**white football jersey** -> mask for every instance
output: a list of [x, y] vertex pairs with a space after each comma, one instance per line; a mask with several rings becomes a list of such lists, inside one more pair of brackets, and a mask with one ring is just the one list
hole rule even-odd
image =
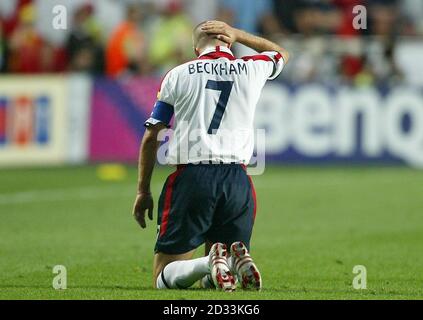
[[157, 102], [150, 119], [145, 122], [146, 127], [162, 122], [167, 126], [174, 115], [173, 134], [170, 139], [167, 157], [167, 162], [172, 165], [204, 162], [225, 163], [237, 163], [248, 164], [253, 154], [254, 148], [254, 120], [255, 110], [262, 90], [267, 80], [273, 80], [280, 74], [284, 66], [284, 62], [280, 53], [276, 52], [264, 52], [257, 55], [245, 57], [239, 59], [235, 58], [230, 49], [225, 47], [208, 48], [197, 60], [188, 62], [173, 69], [165, 77], [162, 83]]

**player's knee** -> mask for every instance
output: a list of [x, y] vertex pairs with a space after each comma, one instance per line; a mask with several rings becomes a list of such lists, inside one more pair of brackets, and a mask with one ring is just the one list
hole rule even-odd
[[[155, 289], [171, 289], [171, 287], [168, 282], [165, 275], [165, 269], [166, 265], [165, 264], [162, 268], [158, 268], [155, 272], [154, 281], [154, 285]], [[178, 280], [176, 279], [175, 279], [176, 281]]]
[[153, 282], [153, 287], [157, 289], [164, 289], [163, 286], [164, 282], [163, 284], [162, 276], [163, 277], [162, 273], [167, 264], [170, 264], [168, 263], [157, 263], [157, 261], [155, 267], [154, 265]]
[[152, 281], [153, 279], [153, 287], [156, 289], [158, 289], [158, 285], [157, 284], [159, 277], [160, 275], [161, 277], [161, 273], [163, 269], [155, 269], [154, 272], [153, 277]]

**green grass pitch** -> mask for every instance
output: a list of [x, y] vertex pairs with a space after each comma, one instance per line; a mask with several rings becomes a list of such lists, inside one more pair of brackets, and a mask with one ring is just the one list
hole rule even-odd
[[[423, 299], [423, 172], [398, 167], [376, 168], [349, 168], [269, 167], [263, 176], [254, 177], [258, 199], [258, 212], [252, 243], [252, 254], [262, 272], [265, 287], [261, 292], [243, 292], [225, 293], [196, 289], [181, 291], [156, 291], [151, 288], [152, 255], [157, 223], [150, 222], [147, 230], [141, 230], [130, 215], [135, 192], [136, 170], [128, 167], [128, 177], [121, 182], [104, 182], [97, 179], [95, 166], [86, 167], [0, 170], [0, 299], [279, 299]], [[56, 265], [66, 265], [68, 289], [59, 291], [52, 289], [53, 274], [51, 269]], [[352, 272], [354, 265], [364, 265], [367, 269], [367, 290], [356, 290], [351, 286], [354, 276]], [[155, 171], [153, 186], [156, 203], [164, 180], [170, 169], [162, 168]]]

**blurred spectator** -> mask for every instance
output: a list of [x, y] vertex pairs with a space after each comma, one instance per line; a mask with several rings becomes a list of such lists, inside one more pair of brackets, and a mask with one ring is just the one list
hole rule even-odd
[[102, 34], [100, 26], [94, 17], [94, 8], [90, 5], [82, 5], [75, 13], [72, 30], [69, 35], [66, 46], [70, 64], [70, 69], [73, 71], [79, 71], [93, 73], [101, 73], [104, 66], [102, 44]]
[[110, 76], [116, 77], [126, 72], [141, 73], [145, 73], [148, 69], [145, 52], [146, 50], [146, 44], [145, 37], [140, 28], [140, 26], [142, 19], [142, 12], [140, 6], [136, 4], [128, 5], [126, 20], [122, 22], [112, 34], [107, 45], [106, 52], [106, 73]]
[[380, 83], [384, 83], [389, 82], [394, 83], [402, 80], [402, 74], [397, 65], [395, 57], [395, 48], [398, 46], [392, 38], [385, 41], [386, 42], [376, 41], [370, 43], [366, 46], [368, 65], [368, 69], [371, 70], [376, 82]]
[[111, 36], [113, 32], [121, 22], [125, 20], [127, 13], [128, 0], [91, 0], [94, 8], [96, 18], [99, 22], [101, 26], [102, 33], [107, 40]]
[[5, 40], [3, 34], [2, 20], [0, 18], [0, 72], [3, 72], [5, 69], [5, 54], [6, 50], [5, 45]]
[[302, 2], [301, 0], [273, 0], [274, 11], [280, 27], [287, 33], [294, 33], [298, 32], [295, 22], [294, 17], [297, 11], [301, 8]]
[[336, 31], [337, 34], [343, 36], [356, 36], [361, 34], [362, 30], [354, 28], [353, 22], [355, 18], [354, 10], [353, 10], [355, 6], [361, 5], [365, 5], [365, 0], [334, 0], [333, 3], [338, 8], [340, 15], [340, 19], [341, 19]]
[[184, 10], [189, 14], [194, 25], [198, 25], [200, 23], [204, 21], [210, 20], [214, 20], [217, 18], [219, 10], [219, 0], [209, 0], [205, 1], [191, 0], [184, 0]]
[[[287, 46], [295, 58], [287, 67], [281, 79], [302, 83], [317, 81], [327, 83], [343, 81], [358, 85], [403, 81], [421, 83], [421, 71], [420, 57], [423, 51], [423, 41], [415, 36], [423, 35], [423, 0], [207, 0], [67, 0], [66, 6], [73, 19], [68, 17], [69, 30], [54, 30], [51, 26], [52, 7], [57, 4], [57, 0], [0, 0], [0, 70], [6, 72], [26, 73], [53, 72], [64, 70], [88, 72], [92, 74], [106, 73], [114, 77], [125, 73], [140, 74], [162, 74], [177, 65], [194, 57], [191, 42], [191, 32], [194, 24], [217, 18], [253, 33], [260, 33]], [[363, 5], [367, 8], [368, 30], [356, 30], [352, 23], [355, 17], [353, 10], [355, 5]], [[235, 46], [238, 55], [247, 55], [242, 46]], [[401, 36], [413, 36], [408, 39]]]
[[364, 71], [365, 65], [365, 57], [362, 55], [358, 55], [346, 54], [342, 56], [341, 55], [340, 64], [340, 74], [343, 79], [349, 82], [351, 82], [360, 74]]
[[328, 0], [315, 1], [311, 0], [302, 0], [301, 5], [294, 14], [294, 18], [297, 30], [302, 34], [310, 36], [312, 35], [333, 34], [337, 32], [342, 23], [342, 12], [336, 7], [332, 1]]
[[254, 34], [260, 33], [269, 36], [282, 31], [276, 18], [273, 13], [273, 2], [270, 0], [262, 0], [258, 1], [254, 0], [221, 0], [220, 4], [221, 8], [219, 18], [230, 24]]
[[[5, 18], [10, 17], [15, 13], [16, 7], [18, 3], [18, 0], [2, 0], [4, 1], [0, 1], [0, 19], [4, 21]], [[28, 2], [30, 1], [25, 1]]]
[[189, 19], [182, 10], [182, 2], [173, 0], [166, 5], [163, 12], [163, 16], [159, 20], [154, 27], [151, 37], [151, 43], [149, 55], [150, 61], [154, 67], [158, 69], [160, 73], [164, 73], [175, 66], [193, 58], [194, 56], [194, 51], [192, 47], [192, 33], [193, 25]]
[[285, 31], [293, 33], [299, 33], [305, 35], [335, 34], [342, 35], [358, 35], [361, 31], [355, 29], [352, 22], [354, 18], [353, 7], [357, 5], [363, 4], [365, 0], [274, 0], [275, 13], [281, 26]]
[[55, 54], [52, 49], [41, 37], [35, 27], [35, 20], [36, 18], [33, 4], [27, 4], [20, 9], [19, 14], [18, 24], [16, 28], [13, 32], [10, 39], [9, 46], [10, 53], [8, 63], [8, 71], [19, 73], [38, 73], [55, 71]]
[[369, 13], [369, 33], [373, 35], [384, 37], [390, 37], [396, 34], [401, 33], [401, 29], [400, 16], [396, 0], [373, 0], [370, 2]]
[[423, 35], [423, 0], [404, 0], [400, 2], [402, 11], [409, 24], [410, 29], [412, 29], [409, 33], [413, 35]]
[[32, 4], [32, 0], [2, 0], [0, 3], [0, 15], [3, 21], [3, 32], [6, 38], [8, 39], [17, 26], [19, 21], [19, 13], [22, 8], [28, 4]]

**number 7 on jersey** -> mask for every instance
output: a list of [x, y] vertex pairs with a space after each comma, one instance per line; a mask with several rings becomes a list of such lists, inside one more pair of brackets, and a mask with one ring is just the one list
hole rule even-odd
[[219, 128], [230, 96], [233, 87], [234, 81], [216, 81], [210, 80], [207, 82], [206, 89], [219, 91], [221, 92], [215, 112], [208, 130], [208, 134], [216, 134]]

